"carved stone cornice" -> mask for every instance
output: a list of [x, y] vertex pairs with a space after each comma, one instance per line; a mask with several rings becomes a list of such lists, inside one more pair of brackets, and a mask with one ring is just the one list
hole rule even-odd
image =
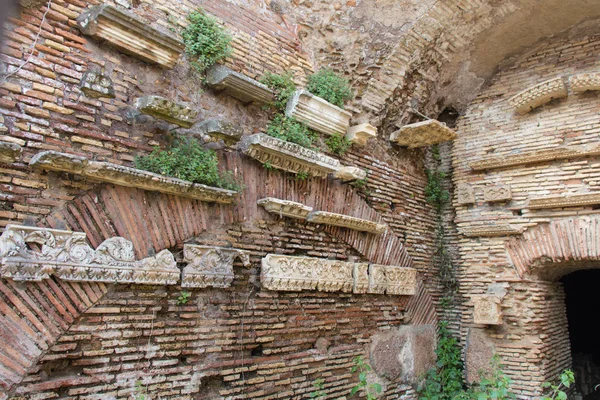
[[211, 187], [128, 167], [106, 162], [91, 161], [83, 157], [52, 151], [44, 151], [31, 158], [30, 165], [48, 170], [67, 172], [94, 179], [103, 182], [107, 182], [123, 186], [134, 187], [145, 190], [153, 191], [195, 199], [203, 201], [227, 204], [232, 203], [237, 195], [235, 191]]
[[502, 325], [502, 317], [501, 304], [502, 298], [498, 295], [485, 294], [483, 295], [472, 295], [471, 297], [474, 304], [474, 324], [497, 325]]
[[185, 128], [190, 128], [196, 121], [198, 114], [198, 112], [184, 105], [178, 104], [161, 96], [151, 95], [138, 98], [135, 101], [135, 107], [141, 112], [151, 116]]
[[15, 280], [37, 281], [48, 279], [52, 275], [64, 280], [115, 283], [127, 283], [169, 285], [178, 284], [180, 273], [173, 256], [167, 249], [154, 256], [137, 261], [134, 258], [133, 246], [131, 242], [121, 237], [108, 238], [94, 250], [87, 242], [85, 233], [14, 225], [8, 225], [0, 238], [0, 276]]
[[489, 170], [522, 165], [527, 165], [537, 163], [566, 159], [600, 155], [600, 147], [586, 148], [588, 147], [562, 147], [530, 153], [512, 155], [511, 154], [493, 157], [475, 162], [469, 164], [470, 168], [475, 171]]
[[256, 159], [262, 163], [267, 163], [275, 168], [294, 173], [306, 173], [312, 176], [324, 178], [330, 173], [334, 172], [340, 168], [339, 161], [323, 154], [303, 147], [296, 144], [284, 141], [270, 136], [263, 133], [253, 134], [242, 139], [238, 146], [244, 154]]
[[257, 201], [257, 205], [262, 206], [267, 212], [279, 215], [281, 217], [287, 217], [305, 220], [313, 208], [300, 203], [268, 197], [269, 198], [264, 198]]
[[496, 185], [492, 186], [488, 186], [484, 188], [484, 201], [489, 202], [496, 202], [507, 201], [512, 199], [512, 193], [510, 185]]
[[329, 135], [336, 134], [345, 135], [349, 127], [350, 119], [353, 114], [334, 105], [319, 97], [312, 94], [305, 90], [298, 90], [288, 102], [286, 108], [285, 116], [293, 118], [315, 130]]
[[329, 225], [348, 228], [349, 229], [377, 234], [381, 234], [385, 232], [388, 227], [384, 224], [379, 224], [375, 222], [342, 214], [333, 213], [324, 211], [313, 211], [308, 215], [307, 220], [312, 223]]
[[194, 245], [184, 244], [184, 260], [187, 264], [183, 270], [181, 287], [188, 287], [203, 288], [208, 287], [225, 288], [229, 287], [234, 278], [233, 265], [234, 258], [239, 258], [242, 262], [244, 266], [248, 266], [250, 262], [248, 253], [244, 251], [236, 249], [218, 247]]
[[576, 194], [564, 196], [558, 196], [539, 198], [530, 199], [526, 208], [533, 209], [538, 209], [557, 208], [570, 207], [591, 206], [600, 204], [600, 193], [587, 193], [585, 194]]
[[391, 134], [390, 140], [401, 146], [407, 146], [410, 148], [422, 147], [444, 142], [454, 140], [458, 137], [457, 133], [442, 123], [436, 120], [428, 120], [412, 124], [406, 125]]
[[475, 193], [473, 188], [470, 184], [462, 183], [457, 184], [457, 200], [459, 205], [474, 204], [476, 200], [475, 197]]
[[360, 146], [364, 146], [370, 138], [375, 138], [377, 135], [377, 128], [368, 123], [361, 124], [349, 127], [346, 133], [346, 138], [354, 144]]
[[152, 27], [133, 13], [108, 5], [97, 5], [85, 10], [77, 19], [78, 28], [85, 34], [95, 38], [105, 40], [122, 51], [148, 62], [158, 64], [167, 68], [172, 68], [177, 64], [180, 54], [184, 51], [185, 47], [183, 43], [175, 38], [175, 34], [162, 32]]
[[583, 74], [574, 75], [569, 78], [569, 84], [573, 92], [577, 92], [594, 91], [600, 90], [600, 73], [585, 73]]
[[224, 91], [229, 95], [245, 103], [253, 102], [258, 105], [269, 104], [274, 100], [274, 96], [273, 91], [263, 84], [240, 73], [232, 70], [224, 65], [216, 64], [208, 70], [206, 77], [206, 84], [210, 87], [217, 91]]
[[555, 99], [567, 97], [568, 94], [564, 79], [561, 76], [541, 83], [532, 87], [525, 89], [509, 99], [508, 102], [515, 110], [519, 114], [525, 114], [538, 107]]
[[0, 163], [4, 163], [9, 164], [14, 162], [21, 157], [22, 149], [18, 144], [2, 141], [0, 141]]
[[462, 228], [462, 234], [468, 237], [498, 237], [514, 235], [518, 235], [522, 233], [522, 230], [507, 224], [500, 224], [498, 225], [491, 225], [479, 226], [467, 228]]

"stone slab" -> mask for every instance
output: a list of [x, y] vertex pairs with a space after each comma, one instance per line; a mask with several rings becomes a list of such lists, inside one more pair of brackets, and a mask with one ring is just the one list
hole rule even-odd
[[401, 146], [406, 146], [410, 148], [423, 147], [448, 141], [455, 140], [458, 136], [456, 132], [449, 128], [444, 124], [436, 120], [428, 120], [412, 124], [406, 125], [391, 134], [390, 140]]
[[149, 96], [140, 97], [135, 100], [135, 107], [141, 112], [151, 116], [185, 128], [190, 128], [196, 121], [198, 115], [198, 111], [192, 109], [186, 105], [178, 104], [161, 96], [151, 95]]
[[270, 104], [274, 99], [274, 95], [273, 91], [263, 84], [238, 72], [236, 72], [225, 66], [217, 64], [209, 69], [206, 76], [206, 84], [213, 89], [217, 91], [223, 91], [229, 95], [245, 103], [254, 103], [259, 105]]
[[319, 97], [312, 94], [305, 90], [298, 90], [290, 99], [287, 104], [285, 114], [287, 117], [294, 118], [298, 121], [319, 132], [331, 135], [336, 134], [345, 135], [349, 127], [350, 120], [352, 114], [330, 103]]

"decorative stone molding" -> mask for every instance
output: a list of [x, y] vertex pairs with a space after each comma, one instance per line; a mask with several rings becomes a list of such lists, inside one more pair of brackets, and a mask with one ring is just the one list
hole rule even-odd
[[300, 203], [268, 197], [269, 198], [264, 198], [257, 201], [257, 205], [262, 206], [267, 212], [279, 215], [281, 217], [287, 217], [305, 220], [313, 208]]
[[377, 128], [368, 123], [361, 124], [349, 127], [346, 133], [346, 138], [354, 144], [360, 146], [364, 146], [370, 138], [375, 138], [377, 135]]
[[185, 47], [183, 43], [175, 38], [174, 34], [163, 33], [152, 27], [147, 23], [143, 21], [133, 13], [104, 4], [91, 7], [83, 12], [77, 19], [78, 28], [85, 34], [98, 39], [105, 40], [124, 52], [151, 63], [155, 63], [167, 68], [172, 68], [177, 64], [180, 54], [184, 51]]
[[217, 91], [224, 91], [229, 95], [245, 103], [252, 102], [259, 105], [268, 104], [274, 100], [274, 95], [273, 91], [263, 84], [240, 73], [233, 71], [224, 65], [216, 64], [208, 70], [206, 77], [206, 84], [210, 87]]
[[312, 176], [324, 178], [330, 173], [337, 171], [340, 167], [339, 161], [335, 159], [293, 143], [287, 142], [267, 135], [263, 133], [258, 133], [244, 138], [238, 145], [242, 152], [251, 157], [256, 159], [262, 163], [268, 163], [275, 168], [294, 173], [306, 173]]
[[385, 274], [386, 266], [375, 264], [370, 264], [368, 269], [369, 283], [367, 293], [374, 294], [384, 294], [387, 288], [387, 279]]
[[161, 96], [151, 95], [138, 98], [135, 101], [135, 107], [141, 112], [151, 116], [185, 128], [190, 128], [196, 121], [198, 114], [198, 112], [184, 105], [178, 104]]
[[502, 297], [497, 295], [484, 294], [486, 295], [473, 295], [472, 300], [474, 304], [474, 324], [497, 325], [502, 325], [502, 316], [501, 305]]
[[497, 225], [491, 225], [479, 226], [468, 228], [461, 229], [464, 236], [471, 237], [497, 237], [514, 235], [518, 235], [522, 233], [521, 229], [519, 229], [507, 224], [501, 224]]
[[600, 155], [600, 147], [594, 147], [590, 148], [586, 147], [563, 147], [529, 153], [513, 155], [504, 155], [481, 160], [469, 164], [470, 168], [475, 171], [480, 171], [496, 169], [515, 166], [526, 165], [544, 162], [566, 159], [587, 157], [588, 156], [596, 156]]
[[367, 172], [363, 169], [351, 166], [342, 167], [334, 173], [334, 177], [344, 182], [348, 182], [365, 179], [367, 176]]
[[52, 275], [64, 280], [115, 283], [127, 283], [169, 285], [178, 284], [180, 273], [173, 256], [167, 249], [153, 256], [135, 262], [132, 242], [120, 237], [115, 237], [105, 240], [94, 250], [87, 242], [85, 233], [25, 226], [8, 225], [0, 238], [0, 276], [14, 280], [37, 281], [48, 279]]
[[360, 294], [367, 293], [369, 289], [369, 265], [366, 263], [355, 263], [353, 266], [353, 276], [354, 280], [353, 287], [353, 293]]
[[242, 262], [244, 266], [250, 265], [249, 254], [242, 250], [218, 247], [184, 244], [184, 260], [187, 264], [183, 270], [181, 287], [187, 287], [204, 288], [208, 287], [223, 288], [229, 287], [234, 278], [233, 265], [234, 258], [239, 258]]
[[600, 73], [585, 73], [583, 74], [574, 75], [569, 78], [569, 84], [573, 92], [577, 92], [594, 91], [600, 90]]
[[22, 148], [18, 144], [2, 141], [0, 141], [0, 163], [10, 164], [21, 158]]
[[375, 222], [346, 215], [322, 211], [313, 211], [308, 215], [307, 220], [312, 223], [329, 225], [348, 228], [349, 229], [377, 234], [381, 234], [385, 232], [388, 227], [384, 224], [379, 224]]
[[508, 102], [515, 110], [519, 114], [525, 114], [538, 107], [551, 101], [552, 100], [567, 97], [568, 94], [564, 79], [561, 76], [544, 82], [524, 90], [509, 99]]
[[95, 71], [91, 70], [84, 73], [80, 82], [80, 89], [84, 94], [86, 96], [92, 98], [115, 98], [115, 92], [113, 83], [109, 76], [103, 71]]
[[498, 185], [494, 186], [489, 186], [484, 188], [484, 201], [489, 202], [498, 202], [507, 201], [512, 199], [512, 194], [510, 185]]
[[134, 187], [145, 190], [186, 197], [203, 201], [227, 204], [232, 203], [237, 195], [235, 191], [211, 187], [128, 167], [106, 162], [91, 161], [83, 157], [52, 151], [44, 151], [33, 157], [30, 162], [31, 167], [39, 167], [47, 170], [67, 172], [94, 179], [103, 182], [107, 182], [123, 186]]
[[238, 142], [243, 135], [243, 128], [239, 125], [220, 119], [210, 119], [202, 122], [195, 127], [195, 132], [202, 136], [206, 135], [210, 136], [213, 140], [217, 141], [221, 139], [227, 144], [232, 144]]
[[600, 204], [600, 193], [588, 193], [586, 194], [578, 194], [563, 196], [557, 196], [540, 198], [530, 199], [526, 208], [533, 209], [562, 208], [565, 207], [574, 207], [598, 205]]
[[444, 124], [436, 120], [428, 120], [412, 124], [406, 125], [391, 134], [390, 140], [395, 142], [401, 146], [407, 146], [410, 148], [423, 147], [448, 141], [455, 140], [458, 136], [456, 132], [449, 128]]
[[459, 205], [474, 204], [476, 202], [474, 189], [471, 185], [464, 183], [459, 183], [457, 186], [457, 200]]
[[285, 113], [287, 117], [291, 117], [317, 131], [330, 135], [336, 134], [345, 135], [349, 127], [350, 120], [352, 114], [330, 103], [319, 97], [312, 94], [305, 90], [298, 90], [288, 102]]
[[406, 268], [395, 266], [385, 266], [385, 274], [387, 283], [386, 294], [391, 295], [415, 295], [417, 288], [417, 271], [412, 268]]

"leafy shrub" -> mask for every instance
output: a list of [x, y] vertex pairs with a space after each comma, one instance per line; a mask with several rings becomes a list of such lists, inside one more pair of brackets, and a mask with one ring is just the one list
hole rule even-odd
[[264, 76], [260, 78], [260, 82], [267, 86], [275, 92], [275, 100], [273, 105], [278, 111], [283, 112], [285, 111], [288, 100], [292, 97], [296, 89], [296, 85], [293, 81], [293, 76], [291, 72], [288, 72], [280, 75], [267, 72]]
[[322, 98], [330, 103], [343, 108], [345, 101], [352, 99], [353, 94], [350, 88], [348, 80], [337, 74], [332, 69], [323, 69], [308, 77], [308, 81], [307, 90], [313, 94]]
[[241, 189], [235, 180], [234, 176], [229, 172], [221, 174], [218, 169], [218, 160], [216, 152], [210, 149], [204, 149], [197, 140], [189, 138], [184, 138], [176, 140], [173, 146], [165, 151], [157, 147], [150, 154], [136, 157], [135, 162], [136, 168], [167, 176], [173, 177], [210, 186], [239, 191]]
[[336, 134], [331, 135], [324, 141], [328, 147], [330, 152], [340, 156], [343, 156], [348, 150], [352, 144], [352, 142], [348, 140], [345, 136], [336, 133]]
[[296, 121], [295, 119], [286, 117], [278, 113], [270, 122], [266, 130], [266, 134], [276, 138], [297, 144], [303, 147], [312, 149], [317, 137], [316, 133], [304, 125]]
[[192, 58], [192, 64], [199, 72], [203, 72], [210, 67], [219, 61], [229, 56], [232, 52], [231, 45], [232, 38], [215, 18], [208, 16], [201, 8], [190, 13], [187, 18], [190, 23], [182, 30], [182, 35], [185, 46], [186, 54]]
[[516, 399], [516, 395], [509, 390], [510, 385], [512, 382], [504, 373], [500, 368], [500, 359], [496, 354], [490, 362], [491, 371], [488, 373], [480, 372], [480, 381], [470, 389], [466, 391], [460, 396], [455, 400], [463, 399], [482, 400], [501, 400]]
[[571, 370], [567, 369], [560, 376], [560, 381], [558, 385], [554, 384], [550, 382], [545, 382], [542, 387], [550, 389], [550, 393], [546, 396], [541, 398], [541, 400], [566, 400], [568, 396], [563, 389], [568, 388], [575, 382], [574, 374]]

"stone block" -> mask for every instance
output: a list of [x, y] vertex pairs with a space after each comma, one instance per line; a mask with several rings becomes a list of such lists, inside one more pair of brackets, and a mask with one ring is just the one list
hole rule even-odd
[[429, 120], [407, 125], [406, 125], [391, 134], [390, 140], [401, 146], [408, 146], [409, 148], [424, 147], [456, 139], [458, 136], [456, 132], [449, 128], [444, 124], [436, 120]]
[[353, 293], [359, 294], [368, 292], [369, 286], [368, 264], [364, 263], [355, 263], [353, 267], [353, 277], [354, 281], [353, 288]]
[[519, 235], [523, 232], [521, 229], [507, 224], [498, 224], [496, 225], [492, 225], [478, 226], [467, 228], [462, 229], [462, 234], [468, 237], [498, 237], [514, 235]]
[[593, 206], [600, 204], [600, 193], [588, 193], [584, 194], [574, 194], [563, 196], [557, 196], [538, 198], [531, 199], [528, 201], [527, 208], [532, 209], [562, 208], [571, 207]]
[[109, 76], [103, 71], [95, 71], [91, 70], [84, 73], [79, 85], [80, 89], [87, 97], [94, 98], [115, 98], [115, 93], [113, 83]]
[[195, 132], [200, 135], [207, 135], [216, 140], [222, 139], [225, 143], [230, 144], [238, 142], [243, 135], [243, 129], [239, 124], [235, 124], [231, 122], [220, 119], [210, 119], [202, 122], [195, 127]]
[[354, 144], [361, 146], [365, 146], [368, 140], [377, 136], [377, 128], [368, 123], [361, 124], [349, 127], [346, 133], [346, 138]]
[[367, 172], [363, 169], [351, 166], [340, 167], [334, 174], [334, 177], [344, 182], [348, 182], [365, 179], [367, 176]]
[[596, 91], [600, 90], [600, 73], [585, 73], [583, 74], [574, 75], [569, 78], [569, 85], [572, 91], [575, 92]]
[[187, 287], [204, 288], [208, 287], [225, 288], [229, 287], [234, 278], [233, 263], [236, 258], [239, 258], [245, 266], [250, 265], [249, 254], [241, 250], [226, 248], [185, 244], [183, 249], [184, 253], [184, 260], [187, 264], [183, 270], [181, 287]]
[[415, 295], [417, 288], [417, 271], [412, 268], [406, 268], [395, 266], [386, 266], [385, 271], [385, 275], [387, 283], [386, 294], [393, 295]]
[[465, 352], [465, 373], [467, 382], [471, 384], [480, 380], [480, 372], [492, 372], [490, 363], [495, 353], [495, 347], [493, 341], [483, 330], [475, 328], [469, 328], [466, 341]]
[[10, 164], [21, 158], [22, 148], [18, 144], [2, 141], [0, 141], [0, 163]]
[[472, 299], [474, 306], [474, 324], [498, 325], [502, 325], [502, 317], [501, 304], [502, 298], [497, 295], [484, 294], [486, 295], [473, 295]]
[[308, 215], [307, 220], [312, 223], [329, 225], [348, 228], [349, 229], [377, 234], [381, 234], [385, 232], [388, 227], [384, 224], [379, 224], [375, 222], [346, 215], [322, 211], [313, 211]]
[[286, 217], [300, 219], [306, 219], [308, 215], [313, 209], [313, 208], [300, 203], [268, 197], [269, 198], [264, 198], [257, 201], [257, 205], [262, 206], [267, 212], [279, 215], [281, 217]]
[[77, 19], [78, 28], [85, 34], [109, 43], [125, 53], [150, 63], [155, 63], [167, 68], [172, 68], [176, 65], [181, 54], [185, 48], [184, 44], [176, 38], [176, 34], [158, 31], [133, 13], [109, 5], [103, 4], [86, 9]]
[[138, 98], [135, 101], [135, 107], [141, 112], [151, 116], [185, 128], [190, 128], [196, 121], [198, 114], [198, 112], [184, 105], [179, 104], [160, 96], [151, 95]]
[[85, 233], [16, 225], [8, 225], [0, 238], [0, 277], [22, 281], [39, 281], [49, 279], [51, 274], [63, 280], [74, 281], [116, 283], [130, 283], [160, 285], [169, 285], [178, 284], [180, 273], [173, 255], [166, 249], [154, 256], [135, 261], [132, 242], [120, 237], [113, 237], [105, 240], [95, 250], [88, 244]]
[[253, 102], [258, 105], [270, 104], [274, 99], [273, 91], [263, 84], [240, 73], [232, 70], [225, 66], [217, 64], [209, 69], [206, 76], [206, 84], [215, 90], [220, 91], [224, 91], [229, 95], [245, 103]]
[[340, 167], [339, 161], [323, 154], [303, 147], [296, 144], [284, 141], [267, 135], [263, 133], [253, 134], [242, 139], [238, 146], [244, 154], [256, 159], [264, 164], [267, 163], [275, 168], [294, 173], [306, 173], [312, 176], [324, 178], [330, 173], [337, 171]]
[[488, 186], [484, 188], [484, 200], [487, 202], [497, 202], [508, 201], [512, 199], [512, 194], [510, 185], [497, 185], [493, 186]]
[[291, 117], [315, 130], [329, 135], [336, 134], [345, 135], [349, 127], [349, 124], [352, 114], [328, 102], [323, 99], [304, 90], [300, 90], [295, 92], [294, 96], [290, 98], [286, 107], [286, 116]]
[[459, 205], [474, 204], [476, 202], [474, 189], [471, 185], [464, 183], [459, 183], [456, 190], [457, 194], [457, 200]]
[[375, 264], [369, 264], [368, 272], [369, 280], [369, 285], [367, 293], [374, 294], [384, 294], [387, 288], [387, 279], [385, 275], [386, 266]]
[[525, 89], [509, 99], [508, 102], [515, 110], [516, 114], [525, 114], [536, 108], [553, 100], [556, 99], [567, 97], [568, 94], [564, 79], [561, 76], [541, 83], [532, 87]]

